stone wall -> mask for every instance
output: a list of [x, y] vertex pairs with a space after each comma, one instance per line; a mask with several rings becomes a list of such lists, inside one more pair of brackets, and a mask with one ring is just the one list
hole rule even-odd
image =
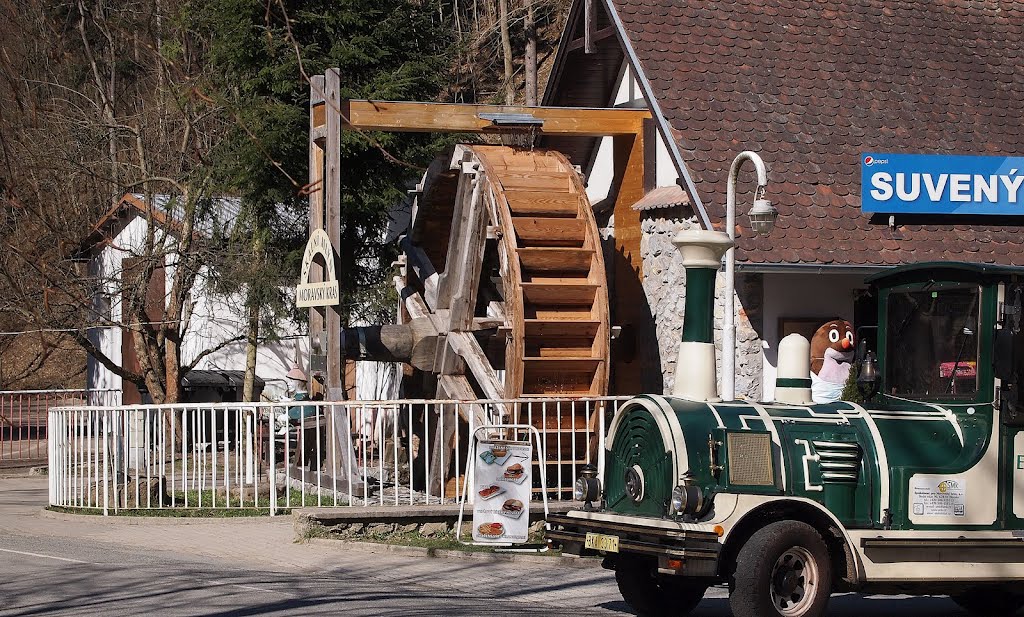
[[[681, 209], [662, 209], [648, 212], [641, 219], [641, 253], [644, 265], [643, 285], [655, 321], [665, 393], [671, 392], [674, 381], [676, 359], [682, 331], [685, 296], [685, 272], [677, 250], [670, 241], [678, 231], [701, 228], [696, 217], [683, 218]], [[763, 332], [762, 323], [763, 285], [762, 276], [754, 274], [736, 274], [736, 320], [737, 330], [736, 395], [757, 400], [761, 395], [762, 373], [762, 353], [759, 332]], [[716, 283], [715, 338], [718, 354], [719, 370], [721, 365], [721, 330], [724, 311], [723, 276], [719, 275]]]

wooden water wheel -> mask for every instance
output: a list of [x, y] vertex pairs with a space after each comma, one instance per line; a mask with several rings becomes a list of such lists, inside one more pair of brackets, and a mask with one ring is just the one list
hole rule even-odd
[[[405, 301], [402, 321], [414, 331], [410, 350], [395, 355], [411, 357], [415, 371], [405, 379], [406, 395], [461, 399], [572, 398], [602, 396], [607, 393], [609, 365], [609, 322], [608, 293], [600, 235], [579, 174], [563, 155], [555, 151], [477, 145], [456, 147], [454, 153], [436, 160], [417, 187], [408, 234], [402, 242], [406, 268], [395, 281]], [[504, 419], [545, 427], [550, 460], [557, 457], [563, 465], [584, 463], [592, 446], [597, 414], [548, 406], [544, 414], [539, 405], [513, 405]]]

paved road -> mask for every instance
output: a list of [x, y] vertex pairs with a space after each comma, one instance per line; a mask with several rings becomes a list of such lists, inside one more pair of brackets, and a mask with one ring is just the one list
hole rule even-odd
[[[220, 615], [400, 615], [553, 615], [570, 613], [585, 615], [629, 615], [630, 611], [620, 598], [610, 573], [599, 569], [562, 567], [544, 564], [494, 563], [409, 557], [353, 550], [340, 542], [295, 543], [290, 518], [189, 521], [156, 519], [132, 520], [95, 517], [56, 518], [40, 513], [46, 497], [45, 478], [0, 478], [0, 615]], [[891, 617], [950, 617], [964, 615], [946, 598], [867, 597], [850, 594], [833, 598], [829, 615], [859, 617], [869, 614]], [[729, 613], [724, 591], [713, 588], [694, 614], [698, 617], [727, 617]]]

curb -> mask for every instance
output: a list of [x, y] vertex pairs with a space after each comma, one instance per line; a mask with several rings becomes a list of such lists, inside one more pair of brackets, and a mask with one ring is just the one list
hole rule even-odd
[[137, 516], [104, 516], [100, 514], [79, 514], [53, 511], [42, 507], [39, 511], [39, 517], [67, 522], [94, 521], [100, 521], [104, 524], [120, 524], [132, 526], [159, 525], [173, 525], [177, 526], [225, 524], [232, 525], [251, 524], [256, 521], [261, 521], [267, 524], [292, 524], [291, 516], [287, 515], [282, 515], [271, 518], [266, 516], [210, 517]]
[[389, 553], [395, 555], [430, 559], [435, 558], [492, 563], [515, 563], [556, 566], [586, 569], [601, 568], [601, 560], [594, 558], [582, 558], [567, 556], [550, 557], [538, 555], [507, 553], [472, 552], [449, 549], [439, 549], [392, 544], [345, 540], [337, 540], [322, 538], [312, 538], [305, 542], [322, 546], [330, 546], [370, 553]]

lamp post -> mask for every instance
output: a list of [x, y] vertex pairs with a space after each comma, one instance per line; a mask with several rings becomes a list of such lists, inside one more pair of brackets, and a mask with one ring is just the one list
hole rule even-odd
[[[743, 163], [749, 159], [755, 164], [758, 182], [749, 216], [752, 230], [759, 235], [768, 235], [773, 228], [778, 212], [764, 196], [767, 185], [766, 167], [759, 155], [751, 151], [742, 151], [734, 160], [729, 171], [727, 191], [727, 212], [726, 229], [730, 240], [735, 240], [736, 183], [739, 171]], [[725, 301], [723, 331], [722, 385], [722, 399], [727, 401], [735, 400], [735, 383], [736, 329], [734, 316], [735, 262], [735, 248], [730, 248], [726, 253], [725, 286]]]

